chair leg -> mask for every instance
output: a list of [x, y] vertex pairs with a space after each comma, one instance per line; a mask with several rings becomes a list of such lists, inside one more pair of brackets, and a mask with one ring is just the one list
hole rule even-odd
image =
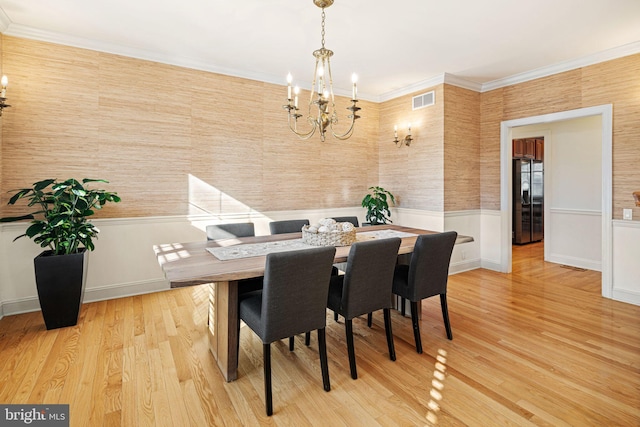
[[367, 325], [370, 329], [372, 326], [372, 313], [368, 313], [367, 318]]
[[396, 357], [393, 337], [392, 333], [391, 316], [390, 309], [387, 308], [383, 309], [384, 315], [384, 319], [387, 341], [389, 352], [390, 360], [395, 361]]
[[239, 349], [240, 345], [240, 333], [242, 321], [239, 317], [237, 322], [238, 326], [237, 331], [237, 338], [238, 336], [236, 347], [236, 353], [238, 356], [239, 358], [240, 353]]
[[323, 387], [325, 391], [330, 391], [330, 382], [327, 357], [325, 328], [317, 329], [318, 339], [318, 343], [320, 360], [323, 382]]
[[410, 303], [412, 323], [413, 325], [413, 329], [416, 346], [417, 353], [421, 354], [423, 352], [420, 334], [419, 323], [418, 306], [418, 302], [411, 301]]
[[448, 313], [448, 309], [447, 302], [446, 293], [444, 294], [440, 294], [440, 299], [444, 322], [447, 335], [448, 340], [452, 340], [452, 334]]
[[311, 334], [310, 332], [306, 332], [305, 335], [305, 344], [307, 347], [310, 346], [310, 338]]
[[338, 322], [338, 313], [334, 311], [334, 321], [337, 322]]
[[265, 397], [266, 412], [267, 416], [271, 416], [273, 414], [272, 399], [271, 369], [271, 361], [270, 344], [263, 344], [263, 355], [264, 375]]
[[345, 329], [347, 345], [351, 376], [353, 379], [357, 379], [357, 370], [356, 365], [354, 344], [352, 326], [352, 319], [345, 319]]
[[406, 299], [401, 297], [401, 314], [404, 318], [406, 311]]
[[292, 351], [294, 350], [294, 338], [296, 338], [292, 336], [290, 337], [289, 338], [289, 350]]

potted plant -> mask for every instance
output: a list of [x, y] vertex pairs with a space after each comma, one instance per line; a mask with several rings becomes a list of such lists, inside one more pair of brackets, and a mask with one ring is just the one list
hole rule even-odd
[[51, 329], [76, 325], [82, 300], [86, 274], [87, 252], [94, 249], [93, 239], [97, 237], [99, 231], [87, 218], [94, 214], [94, 209], [100, 209], [108, 202], [117, 202], [121, 200], [117, 194], [103, 190], [88, 188], [87, 184], [96, 182], [109, 183], [105, 180], [84, 178], [81, 183], [73, 178], [60, 182], [55, 179], [47, 179], [34, 183], [32, 187], [16, 190], [7, 204], [14, 205], [19, 199], [27, 199], [29, 207], [36, 207], [37, 211], [21, 216], [0, 218], [0, 222], [11, 222], [23, 220], [32, 220], [25, 233], [15, 238], [14, 241], [25, 236], [31, 238], [42, 247], [47, 249], [34, 259], [36, 282], [39, 300], [46, 328]]
[[366, 216], [366, 220], [372, 225], [385, 224], [388, 222], [392, 222], [390, 219], [391, 213], [389, 207], [389, 201], [395, 204], [395, 199], [392, 193], [379, 186], [374, 186], [369, 188], [369, 193], [362, 199], [362, 207], [366, 208], [367, 211]]

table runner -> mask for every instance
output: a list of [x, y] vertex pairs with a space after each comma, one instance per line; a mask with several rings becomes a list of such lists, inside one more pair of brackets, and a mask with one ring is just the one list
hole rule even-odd
[[[306, 244], [300, 239], [285, 240], [272, 242], [245, 244], [223, 247], [214, 247], [205, 249], [221, 261], [252, 257], [263, 256], [269, 253], [286, 252], [286, 251], [310, 249], [316, 247], [311, 245]], [[416, 236], [416, 234], [392, 230], [374, 230], [376, 231], [357, 232], [356, 237], [356, 241], [363, 241], [396, 237], [404, 238]]]

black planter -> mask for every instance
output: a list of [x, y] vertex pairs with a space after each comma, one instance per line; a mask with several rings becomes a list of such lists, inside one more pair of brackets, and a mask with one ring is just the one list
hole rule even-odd
[[76, 325], [78, 320], [79, 313], [83, 298], [87, 258], [86, 248], [82, 248], [79, 253], [66, 255], [52, 255], [52, 251], [44, 251], [34, 259], [35, 272], [38, 295], [43, 316], [47, 330]]

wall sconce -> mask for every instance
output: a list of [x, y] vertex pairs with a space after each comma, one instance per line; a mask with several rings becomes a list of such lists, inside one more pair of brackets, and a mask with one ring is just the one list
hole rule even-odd
[[11, 105], [6, 104], [6, 90], [8, 82], [6, 75], [3, 75], [1, 79], [0, 80], [1, 89], [0, 96], [0, 116], [2, 116], [2, 112], [4, 108], [11, 107]]
[[636, 206], [640, 206], [640, 191], [634, 191], [633, 194]]
[[401, 146], [403, 141], [406, 146], [410, 146], [412, 139], [413, 139], [411, 135], [411, 125], [409, 122], [408, 126], [408, 130], [407, 134], [404, 138], [400, 139], [398, 137], [397, 129], [397, 125], [394, 125], [394, 140], [393, 140], [395, 144]]

